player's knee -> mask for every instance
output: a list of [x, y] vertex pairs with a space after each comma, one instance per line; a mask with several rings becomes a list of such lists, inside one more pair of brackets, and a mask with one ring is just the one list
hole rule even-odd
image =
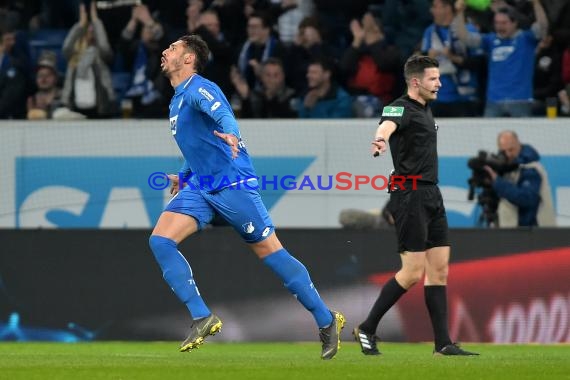
[[149, 238], [149, 245], [152, 251], [156, 258], [158, 258], [168, 252], [172, 248], [176, 249], [176, 244], [173, 240], [157, 235], [151, 235]]
[[403, 270], [398, 273], [397, 277], [397, 281], [406, 289], [410, 288], [422, 280], [424, 274], [424, 270]]
[[409, 276], [408, 281], [410, 285], [410, 287], [416, 284], [422, 280], [423, 274], [422, 272], [414, 272]]
[[440, 284], [444, 284], [447, 282], [448, 272], [448, 266], [444, 266], [446, 267], [438, 268], [432, 273], [430, 273], [430, 283]]

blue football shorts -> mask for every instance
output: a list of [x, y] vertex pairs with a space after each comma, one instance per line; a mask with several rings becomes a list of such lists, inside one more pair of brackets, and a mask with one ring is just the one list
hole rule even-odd
[[262, 241], [274, 231], [274, 226], [267, 210], [258, 191], [244, 186], [239, 188], [229, 187], [213, 193], [202, 191], [192, 186], [186, 186], [175, 195], [166, 206], [164, 210], [192, 216], [197, 222], [199, 230], [203, 229], [213, 218], [216, 212], [220, 214], [242, 237], [246, 243], [254, 243]]

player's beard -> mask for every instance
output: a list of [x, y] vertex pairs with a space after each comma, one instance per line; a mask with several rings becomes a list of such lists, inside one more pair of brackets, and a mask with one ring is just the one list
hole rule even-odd
[[161, 71], [165, 77], [170, 78], [170, 72], [168, 70], [166, 62], [162, 65], [161, 66]]
[[170, 79], [175, 71], [178, 71], [176, 70], [180, 65], [179, 66], [179, 61], [178, 59], [174, 59], [169, 61], [165, 61], [164, 65], [160, 66], [163, 73], [166, 77]]

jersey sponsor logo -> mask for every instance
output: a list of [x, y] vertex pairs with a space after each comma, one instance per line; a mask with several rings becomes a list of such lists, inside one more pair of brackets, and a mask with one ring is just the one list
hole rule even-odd
[[500, 46], [493, 49], [491, 55], [491, 60], [494, 62], [501, 62], [506, 60], [513, 54], [515, 50], [515, 46]]
[[172, 135], [176, 135], [177, 129], [177, 121], [178, 115], [174, 115], [176, 116], [170, 117], [169, 122], [170, 120], [170, 127]]
[[216, 102], [212, 105], [211, 110], [213, 112], [220, 107], [221, 103], [220, 102]]
[[249, 234], [253, 233], [255, 231], [255, 227], [253, 226], [252, 222], [249, 222], [242, 225], [244, 232], [248, 233]]
[[382, 116], [395, 117], [399, 117], [403, 116], [404, 111], [404, 107], [387, 106], [383, 108]]
[[202, 87], [201, 86], [198, 90], [199, 93], [206, 98], [210, 102], [214, 100], [214, 98], [207, 90]]
[[261, 235], [263, 236], [261, 237], [265, 237], [268, 236], [269, 232], [270, 234], [271, 229], [270, 227], [266, 227], [263, 231]]

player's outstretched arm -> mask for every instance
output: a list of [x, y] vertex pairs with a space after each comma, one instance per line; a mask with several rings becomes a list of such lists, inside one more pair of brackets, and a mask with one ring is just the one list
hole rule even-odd
[[385, 120], [379, 125], [375, 134], [375, 138], [372, 142], [372, 150], [373, 158], [384, 154], [387, 148], [387, 143], [391, 135], [397, 128], [397, 124], [390, 120]]
[[232, 153], [232, 158], [237, 158], [239, 151], [238, 143], [239, 143], [238, 139], [235, 135], [226, 133], [221, 133], [215, 130], [214, 129], [214, 134], [218, 137], [222, 139], [226, 144], [230, 146]]

